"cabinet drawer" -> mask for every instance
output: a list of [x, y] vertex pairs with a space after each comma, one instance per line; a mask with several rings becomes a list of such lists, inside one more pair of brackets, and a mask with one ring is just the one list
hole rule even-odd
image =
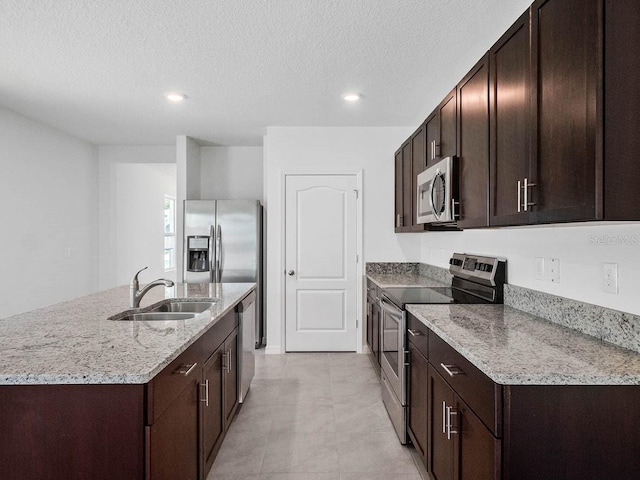
[[433, 367], [451, 386], [456, 392], [469, 406], [496, 437], [501, 437], [502, 431], [502, 386], [494, 382], [432, 331], [429, 334], [429, 360]]
[[202, 366], [201, 344], [198, 340], [166, 367], [147, 384], [147, 424], [151, 426], [179, 395], [182, 390], [194, 382], [199, 382], [201, 376]]
[[429, 349], [428, 340], [429, 330], [426, 326], [410, 313], [407, 313], [407, 338], [427, 360], [429, 357]]
[[377, 285], [371, 280], [367, 278], [367, 295], [372, 297], [373, 300], [377, 301], [379, 296], [378, 289]]
[[236, 327], [238, 324], [238, 316], [235, 309], [226, 314], [213, 326], [204, 334], [198, 342], [201, 348], [203, 361], [206, 361], [223, 342]]

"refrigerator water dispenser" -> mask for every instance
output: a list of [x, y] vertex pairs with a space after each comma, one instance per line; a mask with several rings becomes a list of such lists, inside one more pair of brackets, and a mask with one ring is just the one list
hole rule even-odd
[[209, 246], [210, 236], [187, 236], [187, 271], [196, 272], [206, 272], [210, 270]]

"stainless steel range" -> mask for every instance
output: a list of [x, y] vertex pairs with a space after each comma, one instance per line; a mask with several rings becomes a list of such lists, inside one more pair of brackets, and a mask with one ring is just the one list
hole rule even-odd
[[406, 319], [405, 306], [409, 304], [462, 304], [503, 303], [503, 288], [506, 278], [506, 260], [476, 255], [454, 253], [450, 261], [450, 271], [453, 276], [451, 287], [429, 287], [389, 288], [383, 289], [380, 299], [381, 315], [380, 339], [382, 399], [402, 444], [407, 442], [406, 418], [407, 412], [407, 373], [408, 359]]

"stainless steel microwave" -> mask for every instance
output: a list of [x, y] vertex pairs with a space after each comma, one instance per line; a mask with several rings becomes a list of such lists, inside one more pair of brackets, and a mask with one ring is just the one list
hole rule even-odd
[[457, 203], [454, 199], [457, 190], [454, 183], [457, 179], [455, 173], [455, 157], [447, 157], [442, 159], [435, 164], [428, 168], [417, 176], [417, 223], [421, 224], [428, 223], [452, 223], [456, 221], [455, 206]]

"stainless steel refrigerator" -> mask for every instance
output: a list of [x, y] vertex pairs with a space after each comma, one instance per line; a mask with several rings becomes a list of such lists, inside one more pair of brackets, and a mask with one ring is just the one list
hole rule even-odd
[[185, 200], [184, 205], [184, 233], [183, 278], [185, 283], [228, 282], [256, 282], [255, 346], [258, 347], [264, 344], [265, 336], [263, 317], [263, 277], [262, 206], [258, 200]]

